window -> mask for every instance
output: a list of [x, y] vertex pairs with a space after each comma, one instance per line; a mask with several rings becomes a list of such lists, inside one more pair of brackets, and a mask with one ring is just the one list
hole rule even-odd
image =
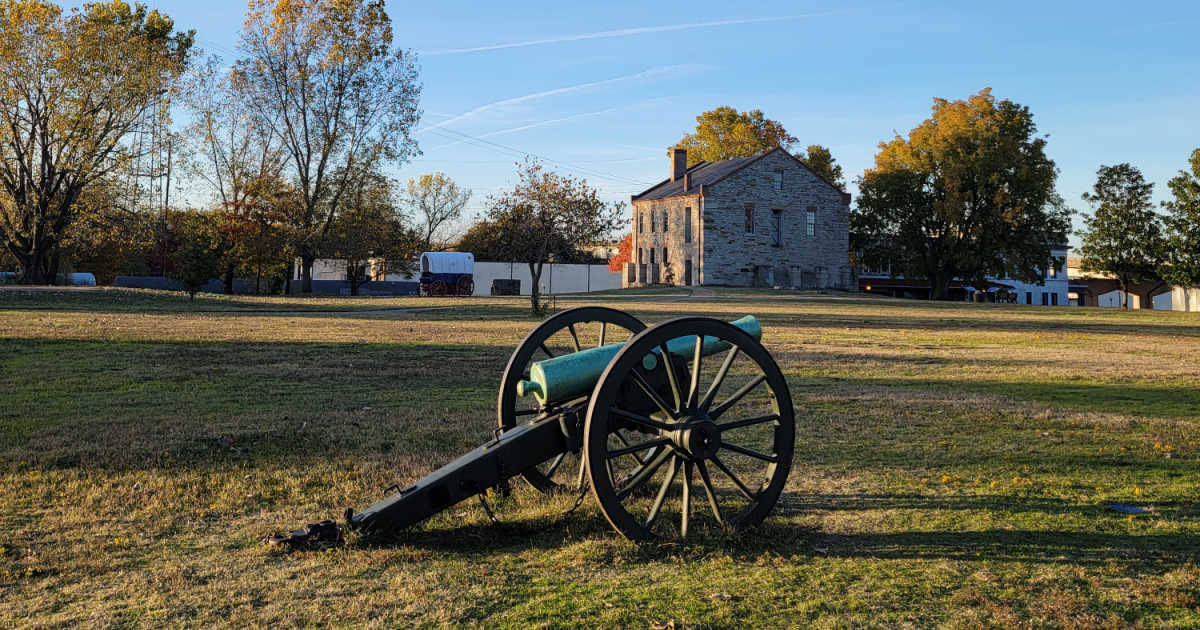
[[1049, 302], [1048, 299], [1048, 294], [1042, 291], [1041, 296], [1041, 302], [1043, 306], [1047, 306]]
[[684, 242], [688, 243], [692, 242], [692, 215], [691, 208], [685, 208], [684, 219]]
[[816, 233], [816, 208], [812, 206], [807, 208], [806, 217], [806, 235], [809, 237], [815, 237]]
[[1047, 277], [1052, 279], [1057, 277], [1057, 260], [1047, 269]]
[[645, 211], [640, 211], [642, 212], [637, 212], [637, 216], [638, 220], [637, 225], [637, 231], [640, 233], [644, 233], [645, 229], [645, 222], [644, 224], [645, 216]]
[[655, 257], [655, 250], [652, 246], [650, 249], [649, 247], [649, 263], [652, 264], [656, 264]]
[[1058, 294], [1056, 293], [1052, 293], [1050, 297], [1051, 297], [1051, 305], [1053, 306], [1057, 306], [1059, 301], [1058, 298]]
[[1026, 292], [1026, 304], [1028, 305], [1032, 305], [1033, 303], [1032, 292]]
[[668, 249], [665, 247], [663, 247], [662, 252], [662, 262], [664, 265], [668, 263]]
[[782, 191], [783, 172], [780, 170], [778, 170], [773, 173], [773, 184], [774, 190], [778, 191]]
[[664, 209], [662, 215], [662, 230], [664, 233], [668, 232], [669, 226], [668, 219], [669, 217], [669, 213], [667, 209]]
[[772, 209], [771, 238], [771, 243], [773, 247], [781, 247], [782, 221], [782, 209]]
[[650, 215], [649, 219], [650, 225], [650, 232], [654, 233], [655, 229], [655, 215], [654, 210], [650, 210]]
[[744, 203], [745, 219], [745, 231], [748, 235], [754, 232], [754, 203]]
[[643, 263], [643, 249], [638, 247], [637, 252], [637, 262], [639, 265]]

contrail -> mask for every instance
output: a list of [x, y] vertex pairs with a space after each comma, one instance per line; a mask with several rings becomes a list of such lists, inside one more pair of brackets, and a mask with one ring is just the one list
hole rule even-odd
[[621, 37], [634, 35], [712, 27], [785, 21], [823, 17], [847, 13], [846, 9], [798, 15], [740, 19], [683, 24], [640, 27], [554, 37], [542, 39], [465, 48], [451, 48], [437, 49], [421, 53], [422, 56], [437, 56], [479, 52], [582, 40]]
[[[579, 113], [557, 118], [539, 121], [489, 132], [474, 136], [475, 139], [482, 139], [565, 122], [582, 118], [597, 116], [618, 111], [622, 111], [642, 106], [648, 103], [670, 100], [663, 98], [655, 98], [636, 102], [631, 104], [594, 111]], [[436, 150], [464, 143], [468, 140], [458, 140], [436, 146], [430, 150]]]
[[467, 118], [478, 115], [492, 109], [557, 95], [579, 91], [612, 84], [648, 79], [697, 68], [698, 66], [685, 64], [652, 68], [645, 71], [615, 78], [583, 83], [496, 101], [479, 106], [462, 114], [450, 118], [421, 128], [416, 133], [447, 126]]

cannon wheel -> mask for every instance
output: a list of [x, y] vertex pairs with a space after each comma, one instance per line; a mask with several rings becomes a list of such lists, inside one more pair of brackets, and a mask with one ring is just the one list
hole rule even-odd
[[[627, 539], [648, 540], [663, 536], [687, 536], [690, 522], [703, 518], [724, 529], [735, 530], [758, 525], [774, 507], [790, 473], [795, 439], [794, 412], [786, 381], [774, 360], [757, 340], [730, 324], [709, 318], [687, 317], [666, 321], [636, 335], [609, 364], [591, 394], [584, 436], [585, 463], [594, 496], [610, 524]], [[619, 426], [632, 424], [641, 430], [642, 441], [631, 446], [613, 440], [611, 434]], [[690, 356], [686, 361], [661, 361], [667, 342], [682, 338]], [[656, 452], [653, 458], [627, 471], [616, 470], [630, 452]], [[724, 341], [729, 347], [710, 358], [700, 356], [704, 337]], [[627, 408], [638, 397], [658, 409], [648, 414]], [[694, 475], [699, 477], [701, 494], [693, 499]], [[670, 510], [679, 520], [662, 518]], [[679, 494], [672, 491], [678, 480]], [[708, 507], [695, 509], [694, 502]], [[650, 382], [664, 383], [656, 389]]]
[[456, 283], [455, 289], [456, 295], [463, 296], [469, 296], [473, 295], [474, 287], [473, 279], [468, 276], [460, 276]]
[[[568, 331], [561, 338], [569, 339], [575, 350], [582, 349], [585, 344], [603, 345], [607, 343], [621, 342], [646, 328], [645, 324], [628, 313], [611, 308], [595, 306], [583, 306], [562, 311], [546, 320], [527, 335], [512, 354], [503, 374], [499, 390], [497, 412], [498, 427], [502, 431], [512, 428], [522, 421], [536, 417], [540, 411], [535, 408], [519, 409], [516, 390], [518, 382], [529, 377], [529, 370], [533, 363], [553, 356], [547, 342], [558, 333]], [[524, 478], [535, 488], [543, 492], [555, 491], [561, 484], [551, 479], [559, 472], [561, 478], [569, 472], [577, 477], [569, 481], [576, 484], [582, 481], [582, 471], [566, 471], [562, 465], [569, 454], [564, 453], [535, 470], [523, 473]], [[583, 337], [580, 332], [584, 327], [593, 337]]]

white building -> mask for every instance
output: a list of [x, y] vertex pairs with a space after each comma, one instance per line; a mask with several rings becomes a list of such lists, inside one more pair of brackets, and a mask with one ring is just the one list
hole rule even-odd
[[[1071, 304], [1069, 297], [1069, 282], [1066, 266], [1068, 245], [1052, 246], [1051, 252], [1056, 261], [1056, 265], [1045, 270], [1038, 282], [1026, 282], [1007, 277], [988, 277], [989, 287], [974, 287], [957, 280], [951, 283], [951, 296], [970, 301], [975, 299], [974, 294], [978, 292], [989, 294], [988, 301], [1010, 301], [1021, 304], [1049, 306], [1066, 306]], [[870, 293], [882, 293], [899, 296], [921, 297], [929, 295], [928, 281], [905, 281], [902, 276], [891, 276], [888, 269], [863, 269], [858, 271], [858, 282], [860, 290]]]

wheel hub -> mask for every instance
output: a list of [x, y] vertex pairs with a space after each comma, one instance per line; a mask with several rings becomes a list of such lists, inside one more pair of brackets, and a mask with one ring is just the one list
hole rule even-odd
[[721, 445], [721, 433], [714, 421], [707, 418], [696, 418], [684, 421], [679, 429], [675, 431], [671, 437], [675, 447], [682, 452], [694, 459], [708, 459], [717, 453]]

